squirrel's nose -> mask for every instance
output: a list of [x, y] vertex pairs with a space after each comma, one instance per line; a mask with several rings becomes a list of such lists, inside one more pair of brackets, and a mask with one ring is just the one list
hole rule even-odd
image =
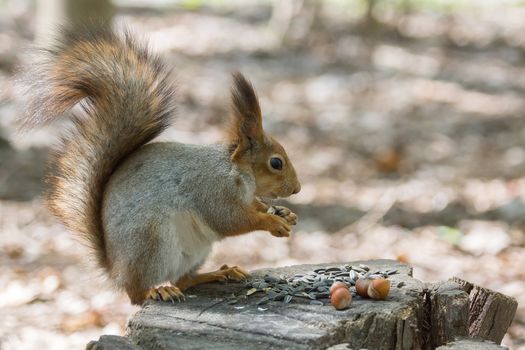
[[301, 185], [299, 184], [298, 183], [294, 189], [292, 194], [296, 194], [299, 193], [301, 189]]

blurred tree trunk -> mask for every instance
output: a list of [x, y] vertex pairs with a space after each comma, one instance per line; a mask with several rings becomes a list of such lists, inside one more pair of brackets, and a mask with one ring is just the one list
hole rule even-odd
[[378, 43], [380, 39], [380, 24], [375, 17], [374, 12], [376, 6], [379, 0], [366, 0], [366, 9], [365, 16], [362, 23], [363, 36], [366, 44], [366, 61], [373, 62], [373, 57]]
[[85, 23], [87, 21], [96, 21], [101, 24], [110, 25], [114, 12], [114, 8], [110, 0], [65, 0], [65, 10], [68, 21], [74, 25]]
[[96, 21], [101, 24], [110, 25], [114, 12], [114, 7], [110, 0], [37, 0], [36, 5], [36, 11], [35, 40], [40, 45], [46, 45], [51, 42], [58, 27], [64, 24], [70, 24], [74, 26], [90, 21]]
[[365, 25], [365, 28], [371, 31], [375, 31], [378, 23], [377, 22], [374, 16], [374, 9], [376, 5], [377, 1], [378, 0], [367, 0], [366, 3], [366, 9], [364, 21]]
[[322, 3], [317, 0], [291, 0], [283, 1], [275, 0], [272, 9], [272, 15], [269, 22], [269, 27], [274, 30], [281, 44], [285, 43], [287, 45], [294, 47], [306, 45], [312, 31], [320, 26], [320, 14]]

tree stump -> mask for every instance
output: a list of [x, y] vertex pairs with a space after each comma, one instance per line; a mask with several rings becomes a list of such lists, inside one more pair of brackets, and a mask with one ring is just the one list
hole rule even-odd
[[[187, 291], [185, 301], [176, 304], [148, 301], [138, 313], [133, 316], [129, 322], [126, 337], [141, 349], [289, 349], [345, 349], [433, 349], [459, 338], [469, 337], [469, 330], [475, 330], [478, 337], [499, 342], [513, 318], [517, 304], [514, 299], [486, 290], [493, 298], [485, 298], [489, 303], [488, 311], [472, 316], [473, 305], [482, 302], [469, 299], [475, 286], [468, 287], [453, 280], [432, 284], [426, 284], [412, 277], [412, 267], [389, 259], [347, 263], [351, 265], [366, 264], [373, 270], [385, 271], [395, 269], [398, 273], [390, 276], [391, 290], [387, 300], [379, 301], [355, 297], [350, 308], [342, 311], [335, 310], [326, 298], [323, 305], [313, 305], [307, 302], [293, 302], [272, 301], [262, 307], [256, 303], [262, 298], [261, 293], [252, 294], [231, 304], [232, 296], [246, 295], [248, 290], [245, 283], [216, 283], [201, 285]], [[251, 278], [290, 276], [323, 267], [341, 266], [341, 263], [318, 265], [303, 265], [253, 271]], [[485, 324], [484, 316], [499, 320], [499, 327], [473, 327], [471, 322]], [[90, 343], [91, 349], [111, 349], [103, 346], [103, 336], [100, 341]]]

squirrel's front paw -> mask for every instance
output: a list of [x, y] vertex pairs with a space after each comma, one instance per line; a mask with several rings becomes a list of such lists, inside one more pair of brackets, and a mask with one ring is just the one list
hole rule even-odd
[[267, 225], [268, 223], [267, 229], [273, 236], [280, 237], [289, 237], [290, 235], [291, 228], [286, 219], [276, 215], [269, 215]]
[[272, 206], [268, 209], [268, 213], [271, 214], [284, 218], [289, 225], [296, 225], [297, 223], [297, 215], [290, 210], [289, 208], [282, 206]]

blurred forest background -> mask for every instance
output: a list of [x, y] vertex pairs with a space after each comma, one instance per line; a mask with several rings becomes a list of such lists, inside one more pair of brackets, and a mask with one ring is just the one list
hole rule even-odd
[[[303, 183], [301, 193], [283, 202], [298, 213], [300, 220], [291, 239], [279, 239], [261, 232], [225, 240], [217, 244], [204, 269], [213, 269], [224, 263], [241, 265], [247, 268], [374, 258], [396, 258], [415, 266], [415, 276], [426, 281], [443, 280], [455, 275], [518, 298], [518, 315], [503, 342], [513, 350], [525, 348], [525, 2], [502, 0], [293, 0], [287, 1], [221, 0], [152, 1], [116, 0], [104, 11], [118, 25], [127, 25], [150, 42], [174, 69], [173, 78], [178, 84], [178, 114], [175, 124], [160, 139], [199, 143], [220, 141], [228, 109], [228, 91], [231, 71], [238, 69], [250, 77], [259, 92], [267, 129], [285, 145]], [[27, 59], [27, 47], [48, 43], [52, 27], [59, 22], [60, 0], [0, 0], [0, 349], [79, 349], [102, 334], [123, 334], [127, 317], [136, 309], [84, 264], [84, 248], [51, 217], [41, 203], [42, 177], [48, 150], [61, 128], [60, 122], [22, 136], [14, 128], [24, 101], [17, 98], [13, 80], [17, 67]], [[99, 9], [91, 1], [87, 7], [64, 13], [74, 19]]]

